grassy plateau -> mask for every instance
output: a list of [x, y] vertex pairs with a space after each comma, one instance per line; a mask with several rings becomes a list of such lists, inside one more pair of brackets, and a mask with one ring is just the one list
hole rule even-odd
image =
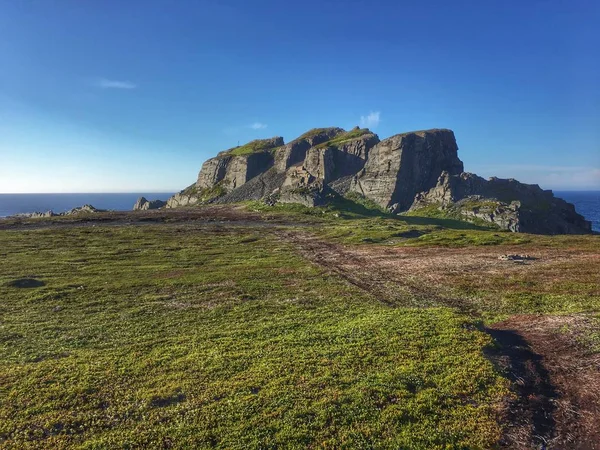
[[[128, 224], [64, 223], [48, 226], [0, 230], [0, 447], [5, 449], [54, 448], [110, 449], [115, 448], [357, 448], [414, 449], [494, 448], [504, 431], [498, 412], [511, 393], [509, 380], [486, 355], [497, 344], [484, 329], [487, 320], [522, 312], [598, 312], [600, 302], [597, 280], [598, 259], [588, 258], [585, 264], [567, 260], [535, 270], [488, 277], [450, 272], [438, 279], [440, 290], [469, 299], [477, 314], [438, 302], [424, 308], [400, 304], [393, 306], [307, 258], [277, 232], [300, 233], [351, 249], [434, 249], [489, 248], [547, 249], [568, 248], [571, 253], [597, 255], [598, 236], [546, 237], [506, 233], [457, 222], [414, 217], [394, 218], [360, 205], [346, 213], [334, 208], [307, 209], [292, 205], [270, 208], [251, 203], [245, 207], [264, 218], [288, 217], [290, 224], [245, 223], [215, 224], [197, 222]], [[579, 338], [593, 351], [598, 351], [598, 326]], [[574, 274], [567, 280], [559, 274], [566, 270]]]

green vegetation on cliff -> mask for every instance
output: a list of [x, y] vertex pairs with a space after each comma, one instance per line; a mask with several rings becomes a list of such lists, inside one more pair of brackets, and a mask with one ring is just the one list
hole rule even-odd
[[362, 129], [356, 127], [355, 129], [342, 133], [330, 140], [324, 143], [317, 145], [316, 148], [320, 148], [335, 147], [359, 138], [367, 134], [371, 134], [370, 130], [366, 128]]
[[225, 151], [225, 153], [234, 156], [240, 156], [272, 150], [273, 151], [283, 143], [281, 139], [281, 144], [277, 142], [277, 138], [272, 138], [270, 139], [260, 139], [254, 140], [245, 144], [241, 146], [235, 147]]

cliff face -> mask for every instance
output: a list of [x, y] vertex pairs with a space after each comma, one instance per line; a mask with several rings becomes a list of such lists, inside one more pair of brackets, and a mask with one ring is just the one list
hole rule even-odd
[[133, 206], [133, 210], [145, 210], [160, 209], [166, 205], [166, 201], [157, 200], [149, 201], [144, 197], [140, 197]]
[[452, 174], [443, 171], [434, 187], [417, 195], [410, 210], [415, 211], [432, 206], [466, 218], [474, 218], [496, 224], [501, 228], [517, 232], [525, 232], [543, 234], [579, 234], [591, 232], [591, 223], [575, 212], [574, 205], [554, 196], [551, 190], [542, 190], [538, 185], [528, 185], [513, 179], [501, 179], [493, 177], [488, 180], [470, 173]]
[[457, 174], [463, 172], [463, 164], [457, 156], [458, 149], [453, 132], [449, 130], [428, 130], [396, 135], [384, 140], [374, 147], [363, 170], [359, 172], [352, 184], [351, 189], [373, 200], [381, 206], [386, 208], [393, 212], [404, 211], [410, 208], [416, 194], [434, 187], [442, 171], [446, 171], [452, 174]]
[[349, 131], [331, 127], [311, 130], [285, 145], [282, 137], [253, 141], [245, 145], [224, 151], [204, 163], [195, 183], [169, 199], [165, 207], [170, 208], [201, 203], [228, 203], [249, 200], [264, 200], [268, 203], [299, 203], [309, 206], [324, 204], [336, 196], [357, 193], [373, 201], [381, 207], [395, 213], [435, 208], [466, 220], [491, 222], [506, 230], [542, 233], [585, 233], [591, 231], [591, 225], [576, 213], [573, 206], [534, 185], [525, 185], [514, 180], [484, 179], [472, 174], [464, 173], [454, 134], [450, 129], [435, 129], [398, 134], [382, 141], [368, 129], [355, 128]]

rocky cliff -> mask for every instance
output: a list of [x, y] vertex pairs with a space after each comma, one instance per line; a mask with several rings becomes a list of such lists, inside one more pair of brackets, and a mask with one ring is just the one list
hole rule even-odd
[[133, 206], [133, 210], [146, 210], [159, 209], [165, 206], [167, 202], [159, 200], [155, 200], [149, 201], [144, 197], [140, 197]]
[[349, 131], [333, 127], [311, 130], [286, 144], [281, 137], [252, 141], [245, 145], [223, 151], [203, 164], [196, 183], [170, 198], [166, 204], [167, 209], [201, 203], [229, 203], [250, 200], [263, 200], [269, 203], [299, 203], [309, 206], [316, 206], [348, 194], [364, 196], [389, 212], [400, 213], [410, 210], [413, 214], [434, 209], [465, 220], [489, 222], [503, 229], [514, 231], [555, 234], [560, 233], [591, 233], [591, 225], [576, 213], [573, 206], [534, 185], [526, 185], [513, 180], [485, 179], [463, 172], [463, 163], [458, 157], [458, 148], [453, 131], [446, 129], [434, 129], [399, 134], [380, 141], [377, 135], [366, 129], [355, 128]]
[[468, 219], [477, 219], [496, 224], [501, 228], [517, 232], [526, 232], [544, 234], [578, 234], [591, 232], [591, 223], [585, 220], [581, 215], [577, 214], [573, 205], [553, 195], [552, 191], [542, 189], [537, 185], [524, 184], [512, 179], [501, 179], [494, 177], [487, 180], [474, 174], [469, 173], [451, 174], [444, 171], [438, 179], [436, 186], [427, 191], [417, 194], [411, 208], [412, 212], [432, 207], [442, 211], [446, 211], [452, 215]]

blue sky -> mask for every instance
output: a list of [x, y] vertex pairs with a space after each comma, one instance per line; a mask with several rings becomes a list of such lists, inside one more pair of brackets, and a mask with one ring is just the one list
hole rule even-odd
[[61, 0], [28, 1], [0, 0], [0, 192], [89, 192], [178, 191], [193, 182], [203, 161], [221, 150], [252, 139], [281, 135], [288, 141], [312, 127], [367, 125], [383, 138], [409, 130], [444, 127], [454, 129], [466, 170], [485, 176], [511, 177], [553, 189], [600, 189], [600, 3], [596, 1], [354, 1], [243, 1], [165, 0], [99, 1]]

